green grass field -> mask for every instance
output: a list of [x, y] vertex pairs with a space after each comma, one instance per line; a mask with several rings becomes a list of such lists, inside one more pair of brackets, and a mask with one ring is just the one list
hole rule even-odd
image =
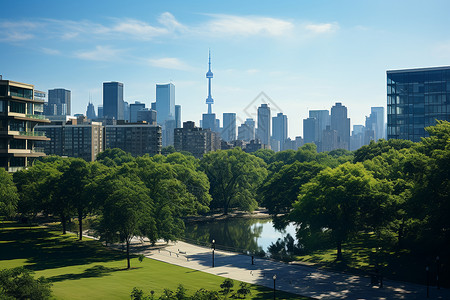
[[[183, 284], [190, 294], [201, 288], [212, 290], [219, 290], [224, 278], [193, 270], [176, 266], [146, 258], [141, 264], [135, 256], [131, 262], [132, 269], [126, 270], [126, 262], [124, 253], [111, 250], [101, 245], [98, 241], [90, 240], [77, 241], [75, 235], [69, 234], [63, 236], [61, 233], [48, 228], [21, 225], [14, 223], [3, 223], [0, 227], [0, 269], [24, 266], [34, 271], [36, 277], [43, 276], [51, 280], [53, 293], [57, 299], [129, 299], [133, 287], [142, 288], [147, 294], [153, 289], [158, 297], [165, 288], [175, 290], [179, 284]], [[272, 290], [261, 286], [252, 286], [252, 299], [272, 299], [273, 295]], [[308, 299], [287, 293], [277, 292], [277, 299]], [[236, 287], [239, 282], [235, 282]]]

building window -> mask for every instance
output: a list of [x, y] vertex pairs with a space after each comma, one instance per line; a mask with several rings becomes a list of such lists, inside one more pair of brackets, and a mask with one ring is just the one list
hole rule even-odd
[[26, 110], [26, 105], [27, 104], [14, 101], [10, 101], [10, 112], [20, 113], [25, 114]]
[[9, 86], [10, 96], [12, 96], [24, 98], [32, 100], [33, 98], [33, 90], [31, 89], [26, 89], [13, 86]]

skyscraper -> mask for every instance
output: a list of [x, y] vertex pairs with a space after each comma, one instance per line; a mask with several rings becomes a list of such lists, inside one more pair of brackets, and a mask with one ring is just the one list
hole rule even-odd
[[89, 102], [87, 108], [86, 113], [86, 117], [91, 120], [93, 120], [97, 118], [95, 111], [95, 108], [93, 104], [91, 103], [93, 102]]
[[303, 120], [303, 133], [304, 143], [316, 143], [319, 138], [318, 139], [316, 128], [318, 128], [317, 123], [317, 119], [313, 117], [309, 117], [309, 118]]
[[309, 113], [309, 117], [311, 118], [315, 118], [317, 121], [315, 125], [316, 126], [315, 130], [316, 142], [319, 145], [322, 140], [322, 131], [326, 129], [326, 126], [331, 125], [331, 121], [330, 114], [328, 110], [310, 110]]
[[[337, 148], [341, 148], [344, 149], [349, 150], [350, 142], [350, 120], [347, 116], [347, 108], [338, 102], [331, 109], [331, 125], [330, 129], [336, 131], [337, 137]], [[322, 150], [325, 151], [330, 151], [328, 150]]]
[[103, 118], [109, 119], [124, 120], [124, 112], [123, 89], [123, 83], [117, 82], [103, 82]]
[[263, 103], [259, 108], [258, 106], [257, 119], [257, 125], [258, 123], [257, 131], [257, 135], [256, 133], [257, 138], [261, 140], [261, 143], [266, 145], [270, 145], [270, 135], [271, 119], [271, 115], [270, 108], [267, 104]]
[[429, 135], [424, 128], [436, 124], [436, 120], [445, 120], [450, 121], [450, 107], [449, 103], [450, 81], [450, 66], [402, 70], [395, 70], [387, 71], [387, 139], [406, 139], [416, 142]]
[[48, 90], [48, 102], [45, 106], [45, 115], [71, 115], [71, 91], [66, 89], [58, 88], [59, 89]]
[[255, 121], [251, 118], [247, 118], [245, 122], [238, 127], [238, 140], [246, 141], [250, 141], [255, 139]]
[[384, 117], [384, 107], [371, 107], [371, 113], [369, 117], [366, 117], [365, 127], [368, 129], [373, 130], [374, 134], [374, 139], [377, 140], [384, 138], [385, 138]]
[[282, 113], [278, 113], [277, 116], [272, 118], [272, 138], [277, 141], [279, 142], [280, 148], [281, 151], [285, 150], [284, 147], [284, 143], [288, 137], [288, 123], [287, 116]]
[[157, 119], [157, 123], [162, 126], [162, 147], [173, 145], [173, 130], [176, 126], [175, 121], [175, 86], [171, 83], [166, 84], [156, 84], [156, 101]]
[[223, 113], [223, 122], [222, 139], [228, 142], [230, 142], [236, 140], [236, 113]]
[[175, 105], [175, 122], [176, 128], [181, 128], [182, 124], [181, 126], [181, 105]]
[[131, 123], [133, 123], [137, 122], [137, 115], [138, 111], [143, 109], [145, 108], [145, 104], [138, 101], [135, 101], [135, 103], [130, 104], [130, 114], [129, 119]]
[[171, 83], [166, 84], [156, 84], [156, 108], [158, 115], [158, 124], [163, 126], [166, 120], [175, 120], [175, 86]]

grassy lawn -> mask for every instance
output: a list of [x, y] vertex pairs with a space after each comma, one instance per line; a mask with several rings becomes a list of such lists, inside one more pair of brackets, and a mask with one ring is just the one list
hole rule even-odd
[[[142, 289], [147, 293], [153, 289], [159, 297], [164, 288], [174, 289], [181, 283], [192, 293], [201, 288], [218, 291], [224, 278], [177, 266], [145, 258], [141, 264], [135, 256], [131, 262], [132, 270], [126, 270], [125, 254], [103, 247], [98, 241], [90, 240], [77, 241], [75, 235], [69, 234], [63, 236], [61, 233], [48, 228], [21, 225], [14, 223], [4, 223], [0, 228], [0, 269], [24, 266], [36, 272], [35, 276], [43, 276], [51, 280], [53, 284], [52, 288], [54, 296], [58, 299], [129, 299], [132, 288], [137, 287]], [[252, 286], [252, 299], [272, 299], [272, 290], [261, 286]], [[277, 292], [277, 299], [308, 299], [287, 293]], [[236, 287], [239, 282], [235, 282]]]
[[[378, 248], [380, 245], [373, 234], [362, 233], [353, 240], [343, 244], [343, 261], [336, 261], [336, 248], [333, 244], [320, 245], [319, 250], [312, 251], [309, 255], [296, 256], [296, 260], [313, 264], [328, 269], [366, 275], [374, 271], [376, 265], [380, 266], [380, 270], [385, 277], [396, 280], [426, 284], [425, 266], [429, 263], [431, 272], [437, 267], [433, 264], [433, 260], [419, 255], [412, 255], [409, 251], [403, 250], [397, 252], [390, 250], [390, 245], [386, 245], [380, 244], [384, 247]], [[434, 284], [433, 277], [431, 284]]]

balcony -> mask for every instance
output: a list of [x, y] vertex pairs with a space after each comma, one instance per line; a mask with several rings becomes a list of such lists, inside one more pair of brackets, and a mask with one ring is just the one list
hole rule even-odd
[[45, 120], [46, 119], [44, 115], [27, 114], [26, 114], [26, 117], [29, 118], [41, 120]]
[[19, 135], [24, 136], [41, 137], [45, 137], [45, 132], [36, 131], [32, 132], [28, 131], [19, 131]]

